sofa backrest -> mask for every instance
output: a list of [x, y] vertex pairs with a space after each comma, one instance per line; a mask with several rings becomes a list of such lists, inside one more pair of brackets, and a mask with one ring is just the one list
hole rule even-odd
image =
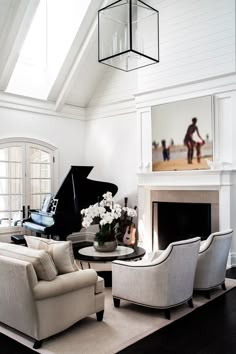
[[6, 243], [0, 243], [0, 255], [2, 255], [10, 258], [17, 259], [25, 261], [30, 262], [33, 266], [37, 275], [38, 280], [45, 280], [50, 281], [56, 278], [57, 274], [56, 268], [49, 254], [42, 250], [37, 250], [26, 247], [19, 245], [12, 244]]

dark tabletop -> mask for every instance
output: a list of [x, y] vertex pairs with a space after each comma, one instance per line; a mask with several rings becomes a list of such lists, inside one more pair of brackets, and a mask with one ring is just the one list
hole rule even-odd
[[93, 256], [83, 255], [79, 253], [79, 249], [86, 247], [89, 247], [93, 245], [93, 242], [87, 241], [83, 241], [85, 242], [81, 242], [73, 244], [73, 248], [74, 256], [75, 258], [80, 260], [90, 262], [88, 261], [95, 262], [110, 262], [114, 260], [132, 260], [136, 259], [141, 258], [145, 255], [146, 251], [142, 248], [137, 246], [133, 246], [134, 252], [121, 256], [110, 256], [102, 257], [104, 256], [99, 256], [99, 251], [97, 256]]

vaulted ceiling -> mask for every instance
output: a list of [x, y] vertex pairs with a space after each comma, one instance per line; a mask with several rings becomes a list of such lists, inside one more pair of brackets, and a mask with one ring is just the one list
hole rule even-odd
[[[59, 73], [47, 98], [47, 101], [55, 102], [55, 110], [60, 111], [65, 104], [80, 107], [87, 107], [93, 95], [95, 89], [107, 67], [97, 62], [97, 13], [98, 9], [112, 2], [108, 0], [92, 0], [68, 53]], [[5, 92], [18, 58], [27, 33], [29, 29], [40, 0], [0, 0], [0, 92]], [[77, 0], [81, 2], [86, 0]]]

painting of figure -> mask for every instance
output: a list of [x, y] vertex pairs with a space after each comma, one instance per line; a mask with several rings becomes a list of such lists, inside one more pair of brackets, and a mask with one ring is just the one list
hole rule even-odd
[[159, 105], [152, 108], [152, 171], [178, 170], [209, 169], [213, 158], [213, 131], [212, 126], [213, 114], [213, 104], [211, 95], [202, 97]]

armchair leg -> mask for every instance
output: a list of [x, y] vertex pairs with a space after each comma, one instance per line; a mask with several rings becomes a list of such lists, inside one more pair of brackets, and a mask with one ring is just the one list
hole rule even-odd
[[41, 346], [43, 341], [41, 340], [35, 340], [34, 344], [33, 345], [34, 350], [35, 349], [39, 349]]
[[102, 321], [103, 319], [104, 310], [101, 311], [96, 313], [97, 321]]
[[171, 316], [170, 315], [170, 310], [169, 309], [165, 309], [164, 311], [166, 319], [170, 320]]
[[193, 308], [194, 307], [192, 298], [188, 300], [188, 304], [190, 308]]
[[114, 307], [119, 308], [120, 306], [120, 299], [113, 297], [113, 299]]
[[210, 294], [210, 290], [206, 290], [206, 298], [209, 299], [211, 298]]
[[221, 286], [223, 290], [226, 290], [225, 282], [223, 282]]

